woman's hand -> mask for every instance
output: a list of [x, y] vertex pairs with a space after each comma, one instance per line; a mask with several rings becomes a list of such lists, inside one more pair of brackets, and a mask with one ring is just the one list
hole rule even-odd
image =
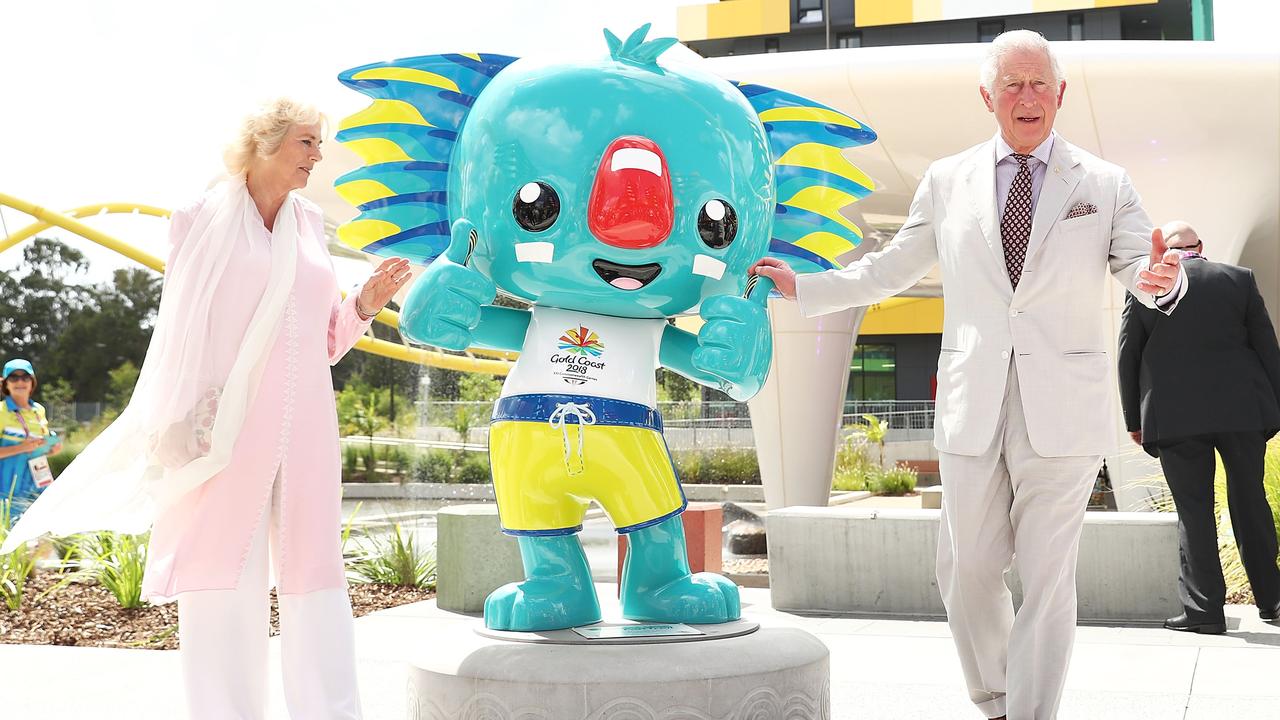
[[366, 319], [380, 312], [396, 293], [404, 286], [411, 276], [408, 260], [400, 258], [390, 258], [383, 261], [368, 280], [364, 284], [357, 299], [356, 309]]
[[35, 452], [41, 448], [44, 444], [44, 438], [39, 436], [28, 436], [18, 445], [22, 454]]

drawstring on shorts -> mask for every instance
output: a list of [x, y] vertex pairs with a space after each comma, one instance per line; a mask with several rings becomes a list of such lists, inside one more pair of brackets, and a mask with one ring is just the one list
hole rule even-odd
[[[566, 402], [557, 404], [554, 411], [549, 415], [548, 422], [552, 428], [558, 429], [562, 432], [564, 461], [568, 475], [573, 476], [581, 474], [585, 467], [585, 459], [583, 445], [584, 441], [583, 436], [585, 426], [596, 424], [596, 416], [587, 403]], [[571, 418], [576, 419], [579, 426], [576, 470], [571, 461], [571, 452], [568, 434], [568, 423]]]

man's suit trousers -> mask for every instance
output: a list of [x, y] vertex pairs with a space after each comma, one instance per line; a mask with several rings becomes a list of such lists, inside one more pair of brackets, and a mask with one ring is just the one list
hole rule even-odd
[[1259, 609], [1270, 610], [1280, 604], [1280, 572], [1277, 568], [1277, 541], [1275, 521], [1264, 490], [1263, 480], [1266, 437], [1260, 430], [1197, 436], [1159, 445], [1160, 461], [1178, 512], [1181, 568], [1179, 583], [1180, 598], [1189, 617], [1194, 620], [1222, 622], [1226, 591], [1219, 555], [1216, 516], [1214, 510], [1215, 449], [1221, 454], [1226, 474], [1227, 502], [1236, 542]]
[[[995, 434], [987, 451], [977, 456], [940, 453], [943, 500], [937, 567], [939, 586], [972, 701], [991, 718], [1007, 715], [1010, 720], [1053, 720], [1057, 715], [1073, 645], [1077, 611], [1075, 578], [1078, 549], [1085, 509], [1102, 460], [1101, 456], [1042, 457], [1034, 451], [1028, 436], [1015, 365], [1011, 362], [1008, 382]], [[1015, 565], [1024, 590], [1024, 601], [1016, 616], [1004, 574]]]

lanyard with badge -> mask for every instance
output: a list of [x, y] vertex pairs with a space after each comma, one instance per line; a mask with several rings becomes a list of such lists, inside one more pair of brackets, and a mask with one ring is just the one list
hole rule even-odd
[[[28, 460], [28, 464], [34, 484], [37, 488], [44, 488], [51, 484], [54, 479], [47, 456], [43, 455]], [[29, 428], [20, 408], [14, 404], [10, 404], [9, 409], [13, 410], [23, 430], [26, 437], [32, 437]]]

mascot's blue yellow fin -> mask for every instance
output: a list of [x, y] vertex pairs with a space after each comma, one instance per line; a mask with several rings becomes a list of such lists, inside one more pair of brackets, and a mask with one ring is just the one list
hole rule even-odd
[[840, 213], [840, 209], [870, 194], [875, 184], [865, 173], [844, 158], [842, 150], [875, 142], [877, 136], [873, 130], [846, 114], [800, 96], [759, 85], [738, 83], [737, 87], [747, 98], [764, 126], [774, 161], [777, 202], [769, 255], [784, 260], [798, 273], [813, 272], [841, 267], [836, 259], [861, 243], [862, 231]]
[[[447, 185], [450, 156], [467, 113], [489, 80], [517, 58], [491, 54], [447, 54], [408, 58], [358, 67], [339, 74], [341, 82], [374, 99], [372, 106], [343, 120], [336, 138], [361, 156], [364, 166], [337, 179], [338, 194], [360, 210], [358, 217], [338, 228], [339, 239], [353, 248], [379, 255], [398, 255], [424, 265], [444, 252], [450, 240]], [[759, 116], [765, 130], [775, 166], [776, 206], [769, 254], [787, 262], [798, 272], [813, 272], [840, 267], [837, 258], [860, 244], [863, 232], [839, 211], [874, 190], [872, 179], [842, 156], [842, 150], [874, 142], [875, 132], [848, 115], [797, 95], [759, 85], [735, 83]], [[646, 25], [623, 41], [605, 31], [611, 55], [622, 62], [652, 62], [676, 41], [667, 37], [645, 42]]]
[[404, 257], [425, 265], [446, 250], [450, 236], [447, 185], [450, 158], [461, 127], [477, 96], [496, 74], [517, 59], [509, 56], [486, 54], [447, 54], [408, 58], [366, 65], [340, 73], [340, 82], [374, 99], [372, 106], [343, 120], [335, 138], [358, 154], [365, 165], [337, 179], [336, 191], [361, 212], [356, 218], [339, 227], [338, 236], [346, 245], [373, 254]]

